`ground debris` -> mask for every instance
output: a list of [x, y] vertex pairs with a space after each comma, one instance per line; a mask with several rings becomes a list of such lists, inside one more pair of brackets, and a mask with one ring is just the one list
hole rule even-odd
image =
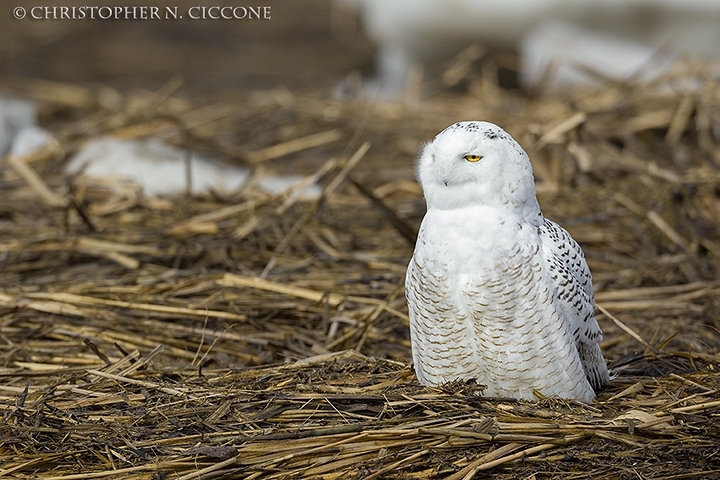
[[[62, 152], [22, 161], [33, 173], [33, 185], [6, 163], [0, 195], [0, 476], [16, 478], [454, 478], [666, 478], [715, 478], [720, 476], [720, 335], [720, 173], [720, 108], [717, 76], [681, 62], [663, 78], [650, 84], [611, 85], [549, 97], [506, 91], [490, 102], [473, 87], [435, 92], [412, 103], [332, 100], [326, 92], [261, 91], [220, 104], [195, 105], [192, 100], [150, 96], [152, 107], [139, 117], [86, 102], [81, 106], [44, 104], [46, 126], [56, 134]], [[482, 118], [503, 125], [528, 150], [536, 171], [539, 200], [546, 215], [566, 226], [584, 248], [595, 280], [604, 352], [616, 376], [592, 404], [541, 398], [536, 402], [481, 397], [482, 386], [460, 381], [437, 389], [419, 386], [412, 371], [402, 278], [413, 249], [405, 237], [417, 228], [424, 212], [423, 196], [413, 181], [413, 145], [419, 146], [453, 121]], [[289, 193], [267, 194], [250, 184], [233, 194], [152, 199], [135, 190], [115, 191], [98, 184], [69, 182], [59, 167], [84, 140], [114, 132], [133, 137], [158, 136], [185, 148], [201, 148], [223, 160], [252, 163], [256, 175], [293, 170], [321, 183], [322, 199], [308, 204]], [[266, 134], [264, 144], [250, 135], [260, 121], [268, 131], [287, 131], [288, 118], [298, 123], [295, 138]], [[678, 95], [668, 86], [691, 85]], [[693, 97], [694, 111], [686, 112], [687, 97]], [[44, 83], [26, 91], [60, 87]], [[49, 205], [47, 192], [63, 200]]]

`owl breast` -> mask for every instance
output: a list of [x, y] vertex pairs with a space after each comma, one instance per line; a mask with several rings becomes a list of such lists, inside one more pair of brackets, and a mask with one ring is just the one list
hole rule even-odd
[[481, 206], [452, 210], [429, 210], [422, 224], [415, 251], [408, 268], [406, 286], [414, 366], [420, 382], [427, 385], [436, 385], [459, 379], [473, 379], [486, 387], [484, 395], [535, 399], [534, 390], [546, 395], [590, 401], [595, 395], [585, 376], [569, 321], [559, 312], [537, 228], [517, 217]]

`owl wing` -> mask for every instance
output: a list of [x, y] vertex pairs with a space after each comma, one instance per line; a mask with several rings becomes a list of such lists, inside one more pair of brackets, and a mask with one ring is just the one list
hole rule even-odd
[[581, 248], [566, 230], [551, 220], [545, 219], [545, 223], [537, 229], [542, 241], [542, 251], [547, 264], [550, 278], [559, 310], [570, 327], [587, 377], [594, 388], [599, 388], [609, 380], [609, 374], [598, 344], [603, 337], [594, 312], [594, 293], [590, 271]]

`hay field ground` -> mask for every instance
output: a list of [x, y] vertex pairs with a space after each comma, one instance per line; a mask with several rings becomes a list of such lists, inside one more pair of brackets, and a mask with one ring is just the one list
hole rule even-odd
[[[265, 80], [211, 94], [184, 89], [176, 78], [156, 88], [110, 89], [67, 79], [43, 80], [13, 74], [0, 78], [1, 91], [38, 100], [41, 124], [55, 134], [59, 142], [28, 158], [3, 161], [0, 201], [0, 478], [247, 478], [656, 479], [720, 478], [720, 87], [712, 66], [682, 59], [667, 75], [649, 84], [617, 84], [601, 78], [595, 87], [558, 94], [530, 94], [500, 85], [498, 72], [510, 67], [506, 56], [489, 56], [465, 65], [449, 62], [394, 102], [332, 97], [332, 81], [265, 85]], [[419, 386], [412, 371], [402, 277], [425, 206], [412, 169], [419, 146], [450, 123], [469, 118], [497, 122], [517, 138], [533, 159], [540, 203], [546, 216], [564, 225], [583, 246], [595, 279], [604, 353], [617, 376], [591, 405], [549, 399], [527, 402], [482, 397], [473, 383], [456, 383], [435, 390]], [[317, 202], [264, 193], [251, 182], [237, 193], [151, 198], [130, 187], [120, 191], [62, 175], [62, 164], [88, 140], [104, 135], [132, 138], [154, 137], [254, 169], [256, 176], [289, 171], [317, 180], [324, 190]], [[462, 73], [450, 86], [441, 74], [451, 67]], [[359, 68], [368, 58], [359, 53], [354, 65]]]

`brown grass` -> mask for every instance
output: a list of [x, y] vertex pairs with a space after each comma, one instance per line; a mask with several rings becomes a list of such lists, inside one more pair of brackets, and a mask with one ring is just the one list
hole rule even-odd
[[[258, 91], [212, 103], [175, 97], [175, 82], [156, 93], [112, 94], [71, 85], [5, 79], [3, 88], [42, 100], [42, 123], [57, 134], [58, 143], [30, 158], [6, 160], [0, 192], [0, 416], [0, 478], [433, 478], [626, 478], [665, 479], [720, 478], [720, 334], [720, 170], [720, 100], [712, 66], [681, 62], [668, 75], [650, 84], [612, 84], [556, 95], [527, 96], [498, 88], [493, 78], [494, 62], [484, 62], [481, 76], [455, 62], [452, 68], [465, 74], [449, 92], [440, 81], [421, 84], [399, 103], [329, 99], [325, 92]], [[534, 163], [540, 202], [546, 215], [565, 225], [585, 249], [595, 280], [604, 351], [617, 376], [592, 405], [547, 399], [530, 402], [483, 398], [472, 381], [433, 389], [419, 386], [409, 365], [409, 343], [402, 280], [424, 204], [411, 170], [418, 146], [453, 121], [482, 118], [501, 124], [527, 148]], [[63, 161], [88, 139], [105, 133], [127, 138], [151, 136], [255, 167], [256, 174], [294, 170], [319, 179], [325, 190], [319, 202], [298, 202], [290, 195], [268, 196], [251, 185], [233, 194], [157, 199], [144, 197], [131, 187], [121, 192], [60, 175]]]

